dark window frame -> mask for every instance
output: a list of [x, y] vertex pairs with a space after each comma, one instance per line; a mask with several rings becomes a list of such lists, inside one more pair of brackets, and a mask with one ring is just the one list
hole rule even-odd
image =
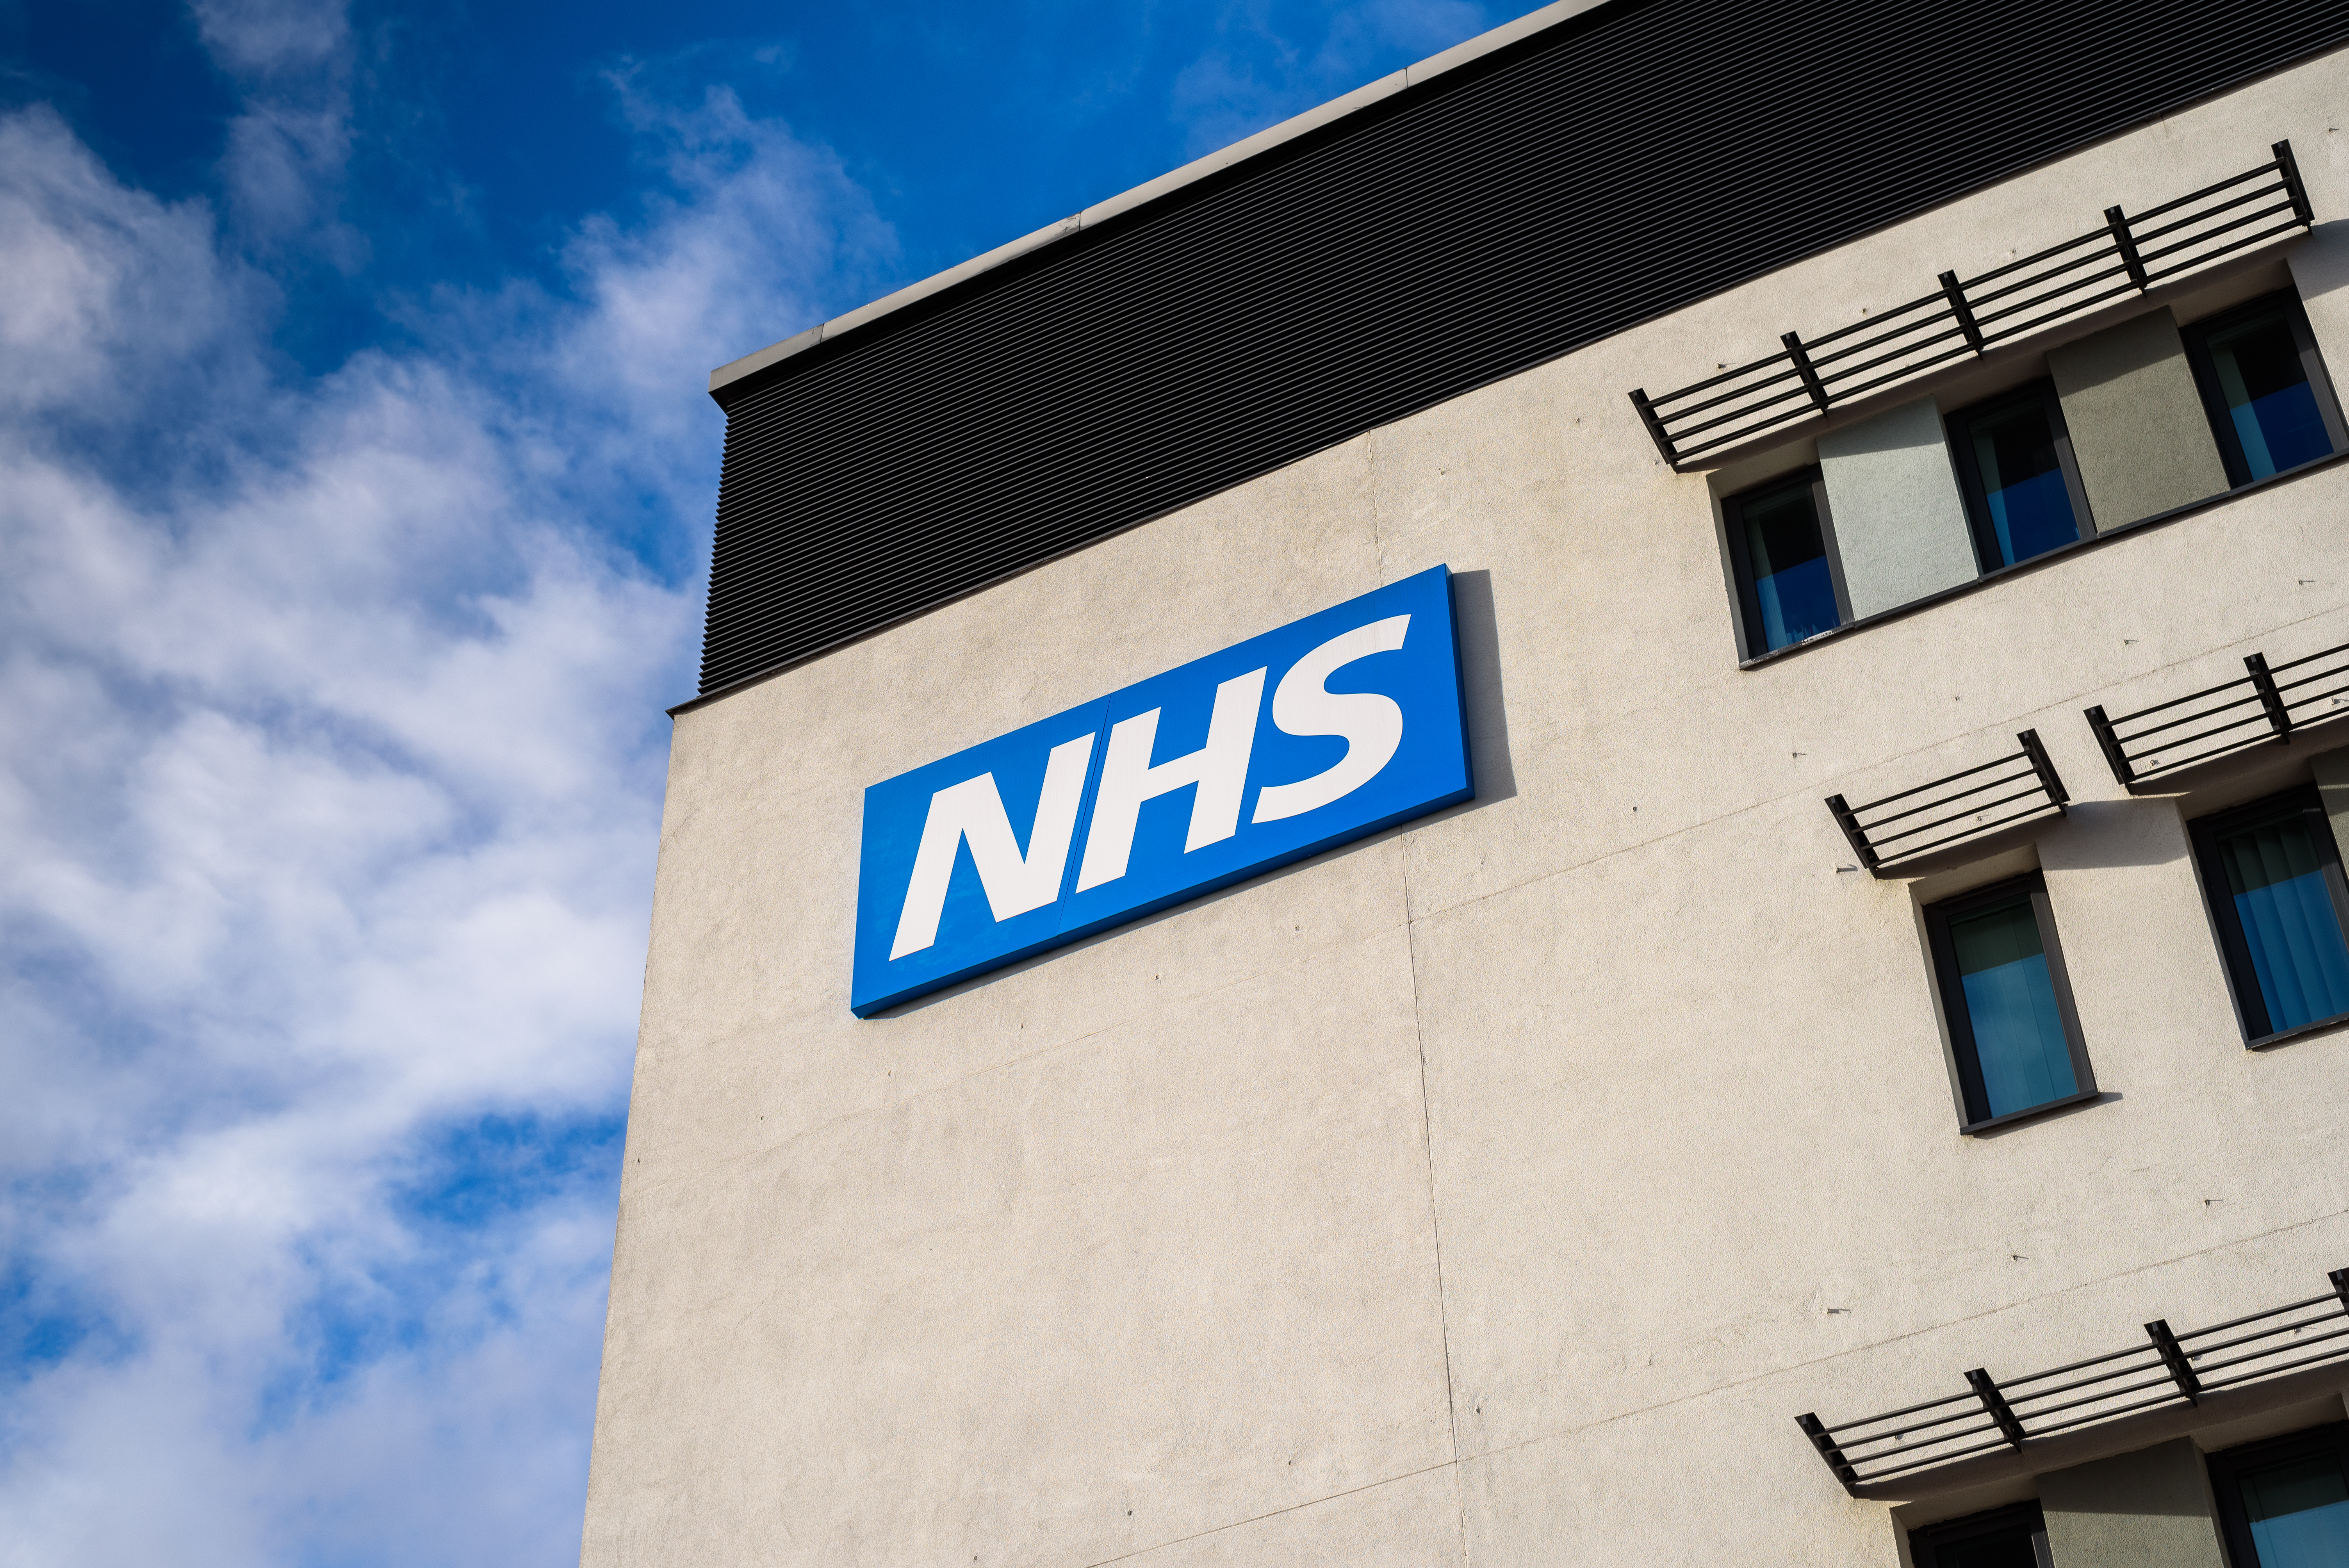
[[[1980, 575], [1984, 575], [2028, 562], [2006, 562], [1998, 546], [1995, 524], [1989, 509], [1987, 493], [1971, 438], [1971, 425], [1978, 418], [2035, 401], [2044, 412], [2074, 514], [2075, 543], [2095, 537], [2097, 531], [2080, 475], [2061, 403], [2051, 376], [2027, 383], [1971, 404], [1946, 417], [1945, 432], [1972, 534]], [[2051, 554], [2062, 545], [2040, 554]]]
[[2225, 867], [2218, 856], [2218, 839], [2245, 823], [2279, 812], [2290, 802], [2315, 819], [2311, 824], [2311, 838], [2325, 874], [2324, 881], [2345, 936], [2349, 936], [2349, 880], [2318, 789], [2313, 782], [2293, 787], [2190, 820], [2187, 826], [2204, 898], [2247, 1048], [2254, 1049], [2349, 1022], [2349, 1011], [2282, 1029], [2272, 1027], [2239, 916], [2234, 907]]
[[1851, 624], [1854, 618], [1821, 467], [1816, 464], [1785, 472], [1722, 499], [1721, 510], [1736, 590], [1742, 640], [1747, 658], [1801, 646], [1808, 638], [1796, 640], [1775, 651], [1769, 646], [1748, 544], [1743, 509], [1750, 500], [1776, 494], [1807, 480], [1824, 547], [1837, 614], [1837, 625], [1813, 635], [1820, 636]]
[[2209, 335], [2282, 306], [2333, 451], [2292, 467], [2296, 469], [2349, 451], [2349, 428], [2297, 289], [2288, 286], [2180, 326], [2180, 336], [2231, 489], [2240, 489], [2255, 481], [2221, 388], [2209, 347]]
[[2033, 1500], [1921, 1527], [1909, 1532], [1911, 1561], [1917, 1568], [1939, 1568], [1943, 1548], [1960, 1546], [2026, 1525], [2031, 1532], [2031, 1542], [2039, 1568], [2053, 1568], [2041, 1503]]
[[[2042, 872], [2033, 871], [1928, 905], [1924, 908], [1937, 985], [1946, 1025], [1945, 1055], [1959, 1110], [1961, 1134], [1971, 1135], [2096, 1099], [2100, 1094], [2088, 1057]], [[1992, 1115], [1951, 930], [1951, 922], [1991, 905], [2009, 902], [2018, 891], [2028, 891], [2074, 1071], [2075, 1088], [2074, 1093], [2002, 1114]]]
[[2206, 1460], [2221, 1534], [2230, 1568], [2261, 1568], [2239, 1484], [2244, 1472], [2329, 1452], [2342, 1467], [2345, 1481], [2349, 1481], [2349, 1422], [2337, 1422], [2237, 1447], [2209, 1455]]

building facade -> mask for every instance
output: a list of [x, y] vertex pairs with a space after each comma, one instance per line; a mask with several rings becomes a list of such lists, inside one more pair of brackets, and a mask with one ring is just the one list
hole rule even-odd
[[587, 1564], [1705, 1563], [2248, 1568], [2349, 1564], [2348, 882], [2349, 436], [2349, 15], [2335, 5], [1785, 7], [1566, 3], [712, 376], [729, 419], [702, 695], [678, 709], [582, 1558]]

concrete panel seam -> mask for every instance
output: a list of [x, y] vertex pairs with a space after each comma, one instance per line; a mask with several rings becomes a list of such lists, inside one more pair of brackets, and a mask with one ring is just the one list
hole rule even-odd
[[[1832, 1363], [1851, 1356], [1873, 1352], [1913, 1339], [2027, 1307], [2042, 1307], [2081, 1291], [2095, 1289], [2220, 1252], [2249, 1246], [2280, 1236], [2349, 1217], [2349, 1209], [2341, 1209], [2097, 1278], [2085, 1281], [2023, 1301], [1992, 1308], [1804, 1361], [1795, 1362], [1648, 1405], [1626, 1409], [1462, 1457], [1454, 1463], [1469, 1463], [1588, 1432], [1599, 1428], [1683, 1405]], [[1790, 1407], [1786, 1424], [1793, 1429], [1795, 1413]], [[1796, 1431], [1790, 1434], [1795, 1441], [1805, 1441]]]
[[[891, 1107], [911, 1103], [1060, 1053], [1116, 1031], [1143, 1015], [1138, 1014], [1110, 1020], [1088, 1030], [926, 1087], [888, 1106], [873, 1106], [844, 1111], [796, 1131], [776, 1143], [727, 1156], [674, 1176], [645, 1179], [634, 1190], [640, 1194], [662, 1191], [677, 1182], [703, 1178], [710, 1172], [729, 1169], [748, 1161], [789, 1149], [809, 1138], [881, 1114]], [[1194, 994], [1193, 1001], [1200, 1000], [1295, 969], [1331, 954], [1354, 951], [1392, 936], [1395, 928], [1387, 928], [1349, 945], [1320, 952], [1295, 964], [1282, 965], [1237, 976]], [[1408, 943], [1408, 918], [1402, 923]], [[1179, 913], [1187, 906], [1176, 905], [1172, 913]], [[1341, 853], [1354, 846], [1346, 846], [1334, 852]], [[1423, 1103], [1424, 1110], [1423, 1065]]]
[[[1427, 1170], [1431, 1246], [1435, 1281], [1448, 1428], [1454, 1464], [1460, 1459], [1455, 1377], [1453, 1371], [1441, 1237], [1441, 1212], [1434, 1161], [1432, 1114], [1415, 930], [1411, 916], [1410, 863], [1407, 853], [1398, 862], [1405, 923], [1406, 961], [1409, 965], [1414, 1043], [1418, 1057], [1423, 1119], [1423, 1153]], [[1381, 579], [1386, 575], [1381, 531], [1380, 451], [1375, 431], [1362, 444], [1368, 472], [1373, 562]], [[1454, 1491], [1462, 1564], [1465, 1564], [1469, 1552], [1465, 1498]]]
[[[1424, 1155], [1427, 1167], [1431, 1241], [1437, 1296], [1439, 1327], [1453, 1464], [1461, 1459], [1456, 1408], [1456, 1383], [1453, 1373], [1441, 1236], [1441, 1212], [1433, 1153], [1432, 1108], [1428, 1088], [1426, 1047], [1420, 995], [1416, 933], [1406, 920], [1406, 956], [1410, 970], [1414, 1038], [1419, 1058]], [[1456, 1498], [1462, 1563], [1468, 1562], [1468, 1532], [1464, 1497]], [[1402, 869], [1405, 910], [1410, 908], [1409, 870], [1407, 859]]]
[[1101, 1568], [1192, 1541], [1258, 1523], [1262, 1522], [1455, 1467], [1457, 1460], [1370, 1481], [1357, 1487], [1269, 1511], [1265, 1513], [1162, 1542], [1088, 1564], [1084, 1568]]

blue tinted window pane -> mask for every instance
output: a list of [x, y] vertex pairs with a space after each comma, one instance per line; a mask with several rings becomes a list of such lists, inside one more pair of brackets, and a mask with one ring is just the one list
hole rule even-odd
[[2279, 309], [2210, 335], [2209, 356], [2253, 480], [2329, 454], [2333, 448], [2286, 315]]
[[2003, 564], [2014, 564], [2078, 538], [2079, 531], [2044, 406], [2034, 400], [1969, 420], [1975, 458]]
[[2027, 893], [2018, 893], [2011, 902], [1951, 922], [1951, 933], [1991, 1117], [2000, 1116], [2073, 1094], [2078, 1088], [2032, 901]]
[[1776, 491], [1745, 500], [1741, 506], [1766, 647], [1775, 650], [1839, 624], [1826, 552], [1808, 480]]
[[2218, 849], [2273, 1032], [2349, 1011], [2349, 954], [2305, 815], [2294, 810], [2219, 839]]
[[2240, 1488], [2258, 1558], [2257, 1568], [2349, 1568], [2349, 1492], [2337, 1462], [2328, 1456], [2289, 1462], [2241, 1476]]

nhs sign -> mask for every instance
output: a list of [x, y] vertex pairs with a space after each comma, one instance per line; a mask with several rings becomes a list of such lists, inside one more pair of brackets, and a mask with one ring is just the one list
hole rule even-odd
[[861, 1016], [1472, 797], [1449, 570], [1440, 566], [885, 781], [865, 790], [851, 1009]]

